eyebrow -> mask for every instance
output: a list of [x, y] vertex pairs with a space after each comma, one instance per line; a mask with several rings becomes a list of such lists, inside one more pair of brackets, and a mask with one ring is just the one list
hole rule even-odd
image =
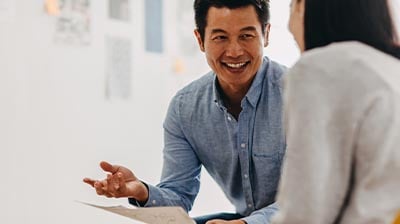
[[247, 26], [249, 27], [245, 27], [240, 30], [241, 31], [256, 31], [256, 28], [253, 26]]
[[225, 30], [221, 29], [212, 29], [211, 32], [211, 34], [220, 33], [227, 33]]
[[[242, 31], [254, 31], [257, 29], [253, 26], [249, 26], [245, 27], [239, 30]], [[211, 34], [220, 33], [227, 33], [225, 30], [221, 29], [216, 28], [218, 29], [213, 29], [211, 30]]]

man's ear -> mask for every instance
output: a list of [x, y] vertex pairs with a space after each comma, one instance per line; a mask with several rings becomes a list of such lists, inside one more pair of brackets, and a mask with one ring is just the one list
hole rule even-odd
[[269, 39], [270, 27], [271, 27], [270, 23], [268, 23], [265, 25], [264, 40], [264, 47], [267, 47], [269, 44]]
[[196, 30], [195, 28], [194, 33], [196, 38], [200, 49], [202, 52], [205, 52], [204, 44], [200, 34], [197, 28]]

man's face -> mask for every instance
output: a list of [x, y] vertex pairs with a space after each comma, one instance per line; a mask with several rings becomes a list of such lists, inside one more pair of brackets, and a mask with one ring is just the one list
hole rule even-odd
[[205, 31], [204, 41], [200, 39], [200, 35], [196, 30], [195, 32], [201, 51], [205, 52], [208, 64], [217, 75], [221, 87], [234, 86], [249, 85], [253, 79], [262, 62], [263, 52], [263, 48], [268, 45], [269, 23], [265, 28], [265, 34], [262, 33], [261, 25], [257, 18], [257, 14], [253, 6], [245, 7], [234, 9], [210, 7], [207, 18], [207, 24]]

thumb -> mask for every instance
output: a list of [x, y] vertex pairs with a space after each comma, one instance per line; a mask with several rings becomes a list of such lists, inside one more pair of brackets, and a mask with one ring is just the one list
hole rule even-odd
[[117, 165], [113, 165], [105, 161], [101, 161], [103, 162], [100, 162], [100, 166], [104, 171], [109, 172], [113, 174], [117, 172], [119, 170], [119, 166]]

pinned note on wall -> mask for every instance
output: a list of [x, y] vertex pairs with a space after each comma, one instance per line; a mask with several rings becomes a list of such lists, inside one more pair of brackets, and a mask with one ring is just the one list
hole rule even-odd
[[[90, 4], [90, 0], [56, 0], [60, 15], [57, 18], [55, 26], [55, 32], [54, 39], [56, 43], [61, 44], [82, 46], [85, 45], [89, 45], [91, 41], [91, 25]], [[48, 6], [55, 7], [55, 5], [50, 5]], [[54, 2], [48, 4], [55, 4]]]
[[130, 0], [109, 0], [109, 17], [113, 19], [124, 21], [130, 21], [131, 14], [130, 11]]

